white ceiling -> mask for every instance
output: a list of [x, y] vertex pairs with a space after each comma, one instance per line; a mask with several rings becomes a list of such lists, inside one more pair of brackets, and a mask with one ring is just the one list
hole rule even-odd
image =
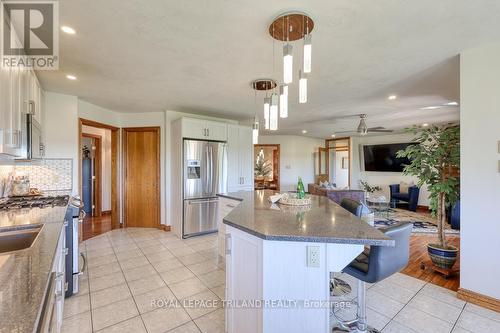
[[[458, 120], [458, 107], [424, 111], [419, 108], [459, 99], [459, 54], [462, 50], [486, 43], [500, 40], [500, 1], [441, 0], [397, 1], [392, 0], [362, 1], [344, 0], [274, 1], [212, 0], [198, 1], [126, 0], [86, 1], [82, 0], [60, 0], [60, 23], [75, 28], [77, 35], [60, 34], [60, 72], [39, 72], [43, 86], [48, 90], [76, 95], [89, 102], [120, 112], [141, 112], [171, 110], [200, 113], [250, 121], [256, 110], [262, 119], [262, 95], [256, 101], [249, 83], [254, 79], [264, 77], [281, 78], [281, 44], [275, 43], [275, 70], [273, 74], [273, 40], [266, 31], [275, 15], [291, 10], [300, 10], [309, 13], [315, 21], [313, 36], [313, 71], [310, 76], [308, 104], [298, 104], [297, 74], [290, 89], [290, 118], [280, 121], [279, 134], [300, 134], [302, 129], [307, 129], [310, 136], [329, 137], [332, 132], [356, 128], [357, 120], [351, 119], [334, 122], [325, 121], [338, 115], [368, 113], [368, 126], [383, 126], [394, 129], [400, 129], [413, 123], [454, 121]], [[296, 75], [300, 64], [299, 44], [295, 43], [294, 58]], [[76, 74], [78, 81], [70, 81], [65, 78], [66, 73]], [[391, 93], [399, 96], [394, 102], [386, 99]]]

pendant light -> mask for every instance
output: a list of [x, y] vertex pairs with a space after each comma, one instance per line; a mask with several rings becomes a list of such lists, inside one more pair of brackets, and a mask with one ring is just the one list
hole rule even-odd
[[311, 72], [312, 58], [312, 39], [311, 34], [307, 34], [304, 36], [303, 53], [303, 72], [305, 73], [309, 73]]
[[292, 45], [291, 45], [287, 43], [287, 44], [283, 46], [283, 83], [288, 84], [292, 83], [293, 79], [293, 49]]
[[264, 118], [265, 128], [266, 130], [270, 129], [270, 110], [271, 98], [267, 97], [265, 97], [264, 100]]
[[275, 92], [271, 95], [270, 114], [270, 118], [269, 123], [270, 125], [269, 129], [272, 131], [276, 131], [278, 128], [278, 96]]
[[257, 118], [255, 116], [254, 121], [254, 122], [252, 126], [252, 140], [254, 145], [257, 144], [258, 144], [259, 128], [259, 122]]
[[287, 118], [288, 116], [288, 86], [286, 85], [281, 85], [280, 88], [279, 104], [280, 114], [280, 118]]
[[307, 77], [305, 73], [301, 70], [299, 72], [299, 103], [303, 103], [302, 104], [307, 102]]

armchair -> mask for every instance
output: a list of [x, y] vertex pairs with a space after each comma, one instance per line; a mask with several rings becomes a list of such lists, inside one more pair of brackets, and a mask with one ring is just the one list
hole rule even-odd
[[400, 184], [394, 184], [389, 186], [390, 190], [391, 201], [398, 202], [403, 201], [408, 203], [408, 209], [411, 211], [416, 211], [418, 203], [419, 195], [419, 187], [415, 185], [408, 187], [408, 193], [400, 193]]

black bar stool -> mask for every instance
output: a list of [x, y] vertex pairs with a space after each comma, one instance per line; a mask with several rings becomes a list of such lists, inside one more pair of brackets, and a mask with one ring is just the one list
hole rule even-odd
[[332, 332], [349, 332], [357, 329], [358, 332], [379, 332], [379, 331], [367, 325], [366, 312], [366, 283], [376, 283], [398, 272], [408, 264], [409, 252], [409, 241], [412, 228], [412, 223], [402, 223], [383, 229], [379, 229], [395, 241], [395, 247], [385, 246], [372, 246], [364, 251], [342, 271], [358, 279], [357, 304], [357, 319], [347, 322], [340, 322], [340, 327], [334, 327]]
[[[350, 285], [342, 279], [334, 277], [334, 273], [332, 271], [330, 279], [330, 295], [337, 297], [343, 296], [351, 293], [352, 289]], [[363, 205], [359, 202], [348, 198], [343, 198], [340, 205], [354, 215], [358, 217], [361, 217], [363, 209]]]

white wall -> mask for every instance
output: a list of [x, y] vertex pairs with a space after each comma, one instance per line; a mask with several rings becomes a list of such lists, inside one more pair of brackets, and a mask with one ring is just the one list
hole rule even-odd
[[[370, 186], [380, 186], [388, 199], [390, 195], [389, 185], [394, 184], [398, 184], [402, 181], [408, 183], [412, 182], [416, 184], [418, 183], [418, 177], [406, 176], [399, 172], [373, 172], [363, 171], [362, 160], [362, 152], [361, 145], [370, 145], [394, 143], [404, 143], [411, 142], [414, 136], [411, 134], [393, 134], [389, 135], [357, 137], [353, 137], [351, 142], [352, 146], [352, 166], [351, 187], [354, 189], [358, 189], [360, 180], [367, 181]], [[429, 194], [425, 185], [420, 190], [419, 200], [418, 205], [429, 206]]]
[[348, 158], [349, 152], [347, 151], [334, 151], [335, 155], [334, 161], [330, 160], [331, 169], [329, 174], [333, 175], [333, 180], [338, 188], [343, 188], [349, 186], [349, 164], [344, 170], [342, 167], [342, 158]]
[[297, 182], [300, 175], [306, 188], [308, 183], [314, 183], [315, 169], [315, 155], [318, 151], [319, 146], [324, 147], [325, 140], [299, 136], [283, 135], [270, 135], [266, 136], [259, 136], [259, 144], [280, 144], [280, 191], [296, 190]]
[[111, 179], [112, 181], [111, 172], [111, 131], [107, 129], [98, 128], [84, 125], [82, 128], [82, 133], [97, 135], [101, 137], [101, 182], [102, 204], [101, 211], [111, 211]]
[[79, 140], [78, 135], [78, 105], [76, 96], [67, 95], [49, 92], [46, 92], [45, 97], [44, 118], [43, 122], [45, 135], [46, 155], [47, 158], [69, 158], [73, 159], [73, 194], [79, 194], [79, 184], [78, 167], [79, 149], [78, 144]]
[[460, 287], [488, 296], [500, 299], [500, 268], [498, 264], [498, 255], [500, 251], [500, 216], [497, 211], [500, 201], [500, 92], [500, 44], [494, 44], [463, 52], [460, 57], [461, 108], [460, 113], [461, 135], [461, 260]]

